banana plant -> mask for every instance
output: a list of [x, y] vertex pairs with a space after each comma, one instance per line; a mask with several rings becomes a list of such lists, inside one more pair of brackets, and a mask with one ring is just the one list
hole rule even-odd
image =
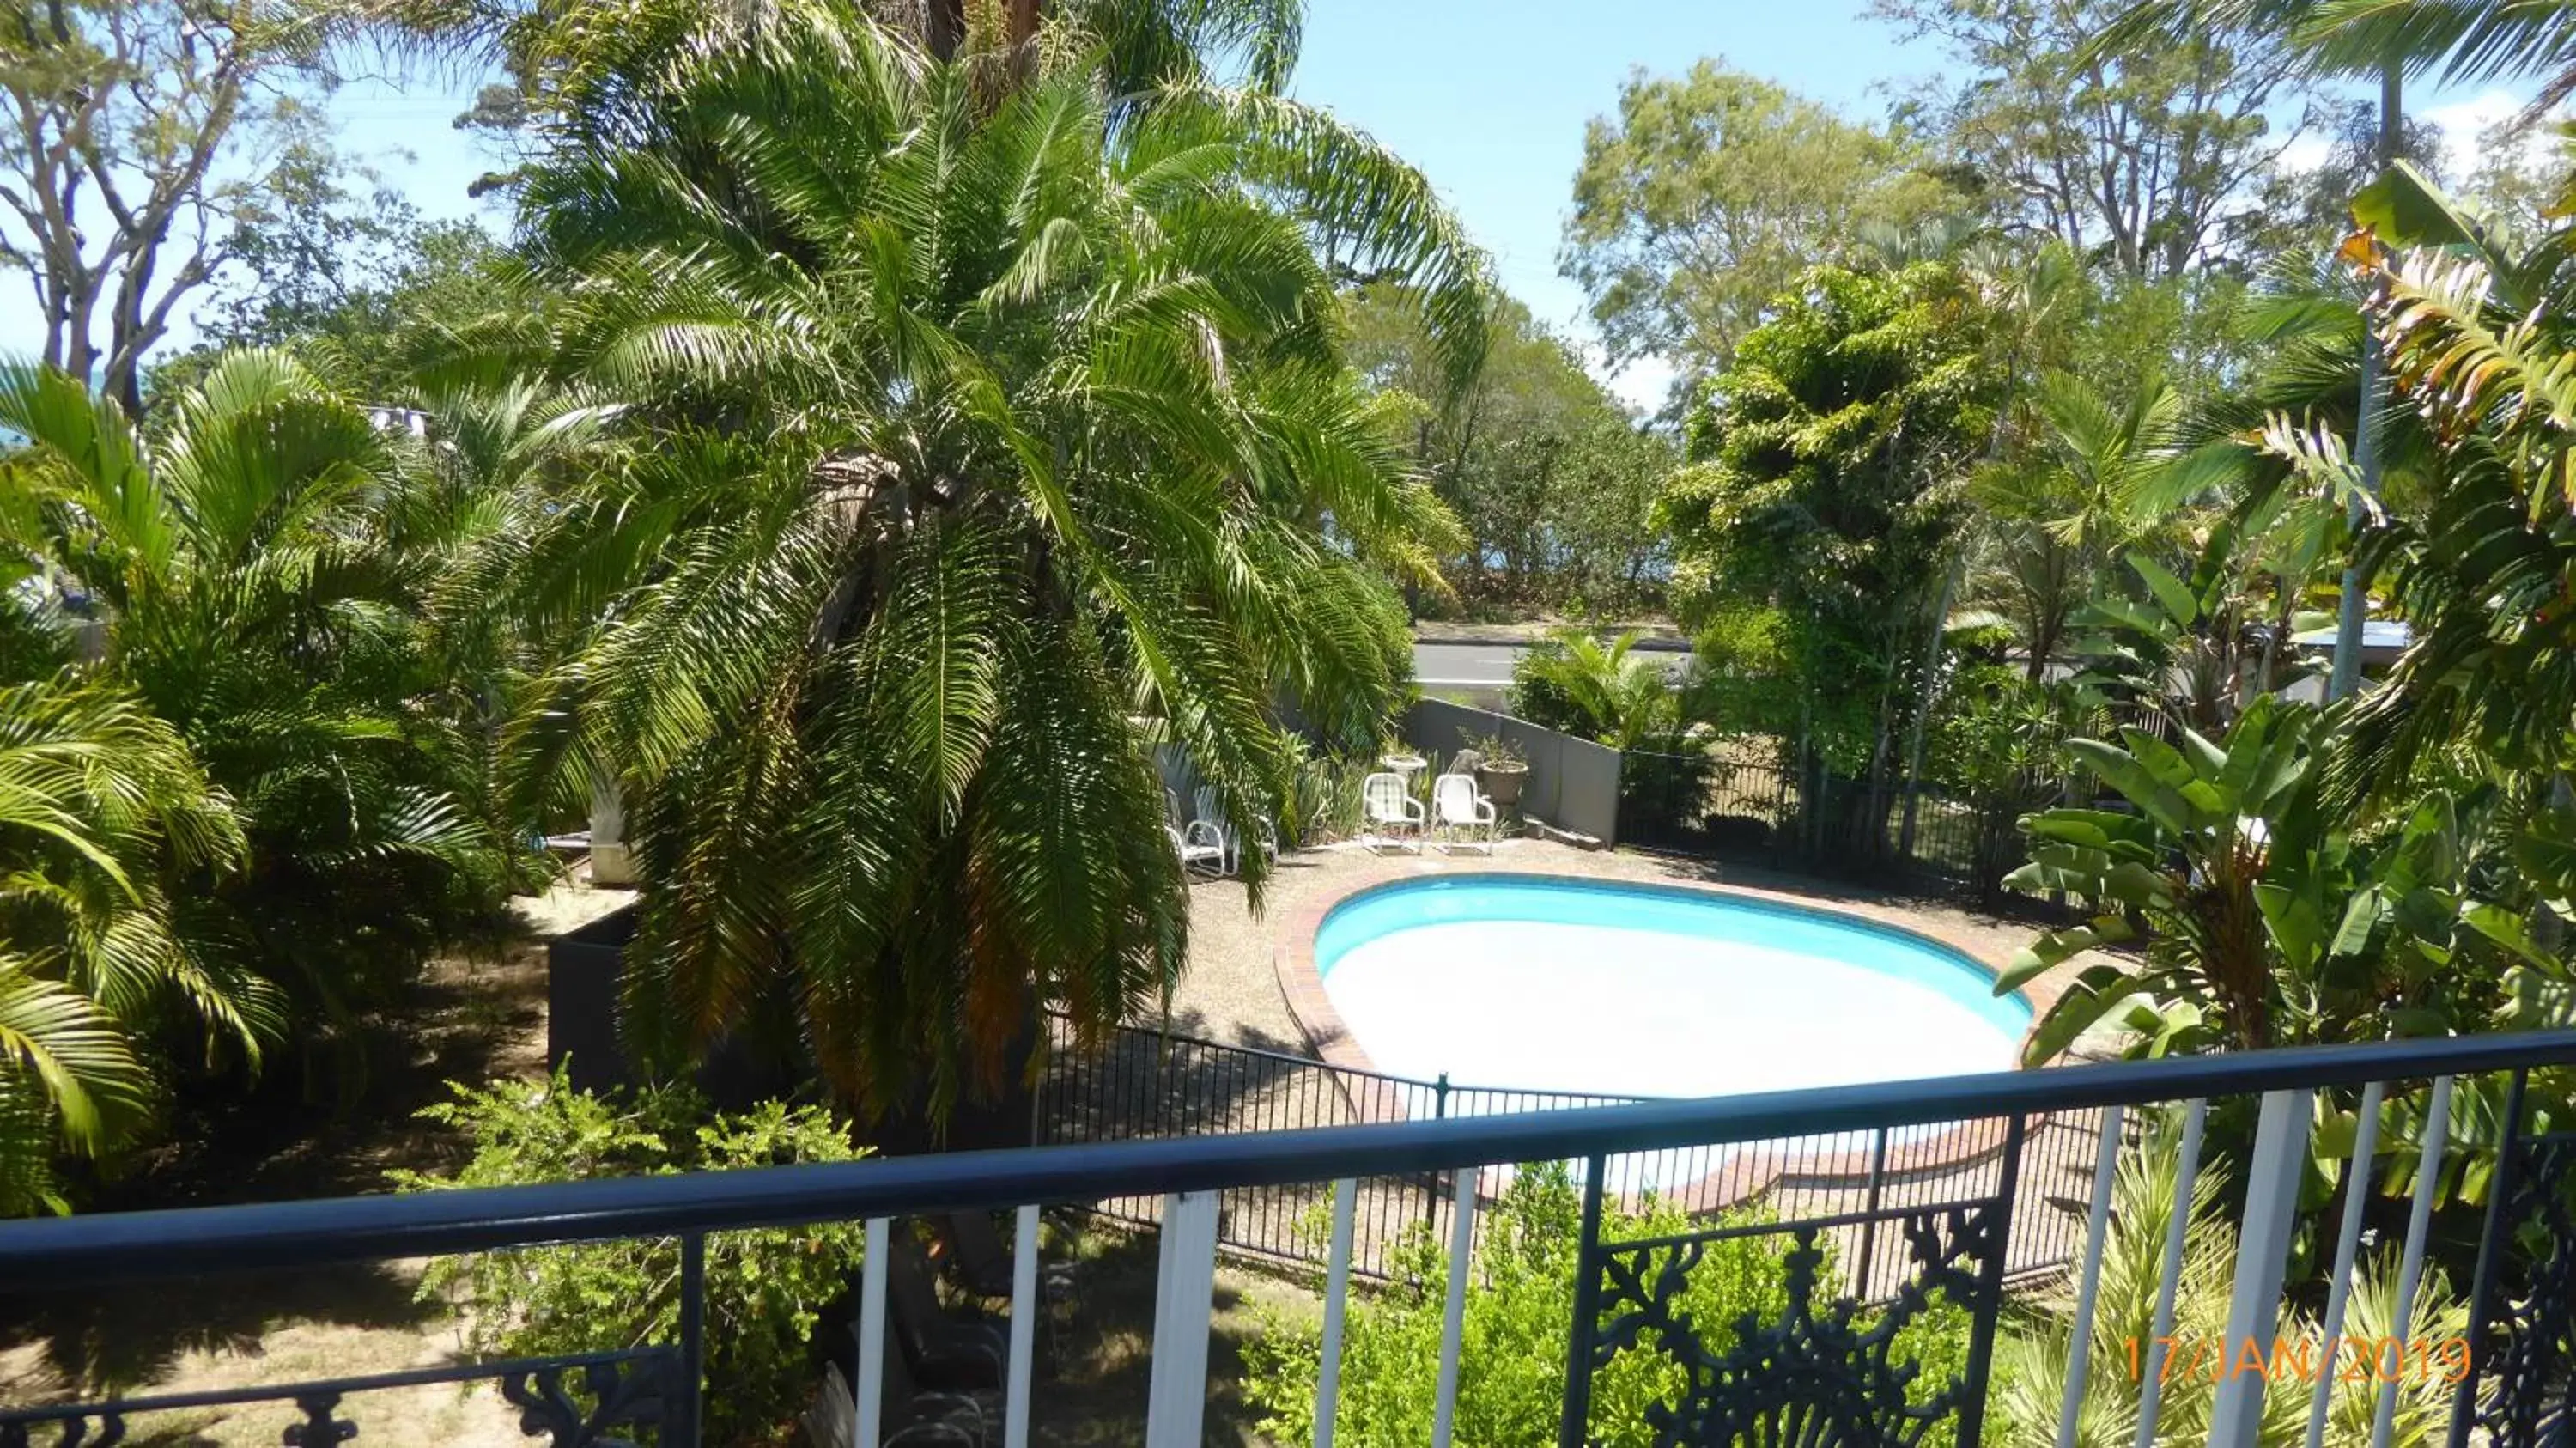
[[2030, 1065], [2054, 1058], [2099, 1024], [2117, 1022], [2133, 1057], [2491, 1029], [2517, 998], [2566, 979], [2562, 963], [2534, 942], [2526, 918], [2470, 889], [2457, 806], [2448, 793], [2429, 791], [2406, 817], [2361, 838], [2318, 807], [2324, 721], [2315, 708], [2262, 695], [2244, 709], [2222, 744], [2186, 727], [2173, 744], [2131, 728], [2118, 741], [2072, 740], [2069, 753], [2126, 808], [2055, 808], [2024, 819], [2033, 857], [2006, 884], [2031, 893], [2062, 892], [2096, 909], [2086, 922], [2040, 935], [1997, 980], [2007, 992], [2091, 949], [2140, 943], [2134, 957], [2087, 966], [2041, 1021], [2025, 1052]]

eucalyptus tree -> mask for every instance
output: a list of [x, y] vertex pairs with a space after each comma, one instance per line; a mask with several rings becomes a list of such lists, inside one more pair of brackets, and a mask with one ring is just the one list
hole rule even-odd
[[774, 10], [757, 29], [713, 35], [576, 100], [575, 137], [525, 176], [524, 239], [538, 279], [561, 293], [561, 364], [626, 403], [625, 449], [531, 546], [551, 615], [586, 631], [577, 652], [544, 680], [517, 736], [563, 794], [613, 768], [633, 799], [646, 889], [626, 982], [625, 1029], [644, 1058], [675, 1063], [732, 1033], [783, 1024], [847, 1100], [941, 1112], [1016, 1067], [1010, 1046], [1043, 1003], [1097, 1033], [1169, 992], [1185, 957], [1188, 893], [1167, 837], [1153, 748], [1170, 745], [1239, 821], [1275, 813], [1292, 780], [1278, 700], [1341, 741], [1373, 742], [1404, 693], [1410, 652], [1388, 577], [1431, 577], [1447, 519], [1337, 349], [1329, 251], [1412, 275], [1458, 372], [1472, 371], [1486, 316], [1481, 269], [1415, 172], [1325, 115], [1263, 93], [1166, 84], [1149, 108], [1120, 110], [1093, 51], [1071, 54], [1003, 93], [864, 16], [827, 4]]

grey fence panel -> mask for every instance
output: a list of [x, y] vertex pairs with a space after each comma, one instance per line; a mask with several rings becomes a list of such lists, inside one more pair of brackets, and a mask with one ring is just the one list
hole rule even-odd
[[1620, 752], [1507, 715], [1428, 698], [1412, 705], [1405, 722], [1404, 741], [1417, 750], [1446, 757], [1486, 736], [1499, 736], [1521, 752], [1529, 767], [1520, 805], [1522, 815], [1615, 844], [1619, 817]]

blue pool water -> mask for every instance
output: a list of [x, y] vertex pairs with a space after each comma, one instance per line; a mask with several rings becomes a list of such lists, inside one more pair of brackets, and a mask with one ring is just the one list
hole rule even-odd
[[1601, 881], [1464, 874], [1407, 882], [1354, 896], [1327, 915], [1316, 938], [1316, 965], [1337, 1013], [1380, 1071], [1472, 1084], [1662, 1096], [1698, 1096], [2007, 1070], [2032, 1019], [2025, 1000], [1992, 995], [1990, 974], [1970, 958], [1921, 936], [1836, 914], [1719, 893]]

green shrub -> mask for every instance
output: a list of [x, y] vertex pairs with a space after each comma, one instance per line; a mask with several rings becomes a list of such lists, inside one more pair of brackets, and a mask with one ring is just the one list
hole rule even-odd
[[[2136, 1439], [2141, 1375], [2150, 1371], [2155, 1309], [2179, 1172], [2177, 1138], [2160, 1123], [2143, 1149], [2124, 1153], [2115, 1180], [2076, 1439], [2083, 1448], [2132, 1444]], [[2170, 1336], [2183, 1347], [2159, 1392], [2156, 1443], [2174, 1448], [2207, 1442], [2219, 1375], [2205, 1355], [2224, 1350], [2239, 1236], [2224, 1211], [2228, 1173], [2223, 1163], [2208, 1162], [2196, 1177]], [[2056, 1431], [2068, 1371], [2076, 1286], [2071, 1276], [2007, 1313], [1998, 1337], [1986, 1432], [1988, 1441], [2016, 1444], [2050, 1442]], [[2341, 1334], [2350, 1343], [2396, 1338], [2429, 1343], [2449, 1342], [2464, 1333], [2467, 1313], [2438, 1269], [2428, 1268], [2407, 1324], [2396, 1323], [2397, 1265], [2392, 1251], [2360, 1262]], [[2400, 1381], [2390, 1442], [2402, 1448], [2434, 1443], [2446, 1418], [2451, 1385], [2438, 1373], [2409, 1373]], [[2303, 1444], [2314, 1386], [2284, 1367], [2266, 1388], [2258, 1440], [2266, 1448]], [[2337, 1448], [2369, 1444], [2380, 1384], [2339, 1373], [2331, 1394], [2325, 1443]], [[2322, 1323], [2304, 1310], [2284, 1309], [2266, 1345], [2323, 1343]], [[2365, 1361], [2346, 1352], [2341, 1368]]]
[[[403, 1189], [497, 1186], [857, 1159], [864, 1153], [825, 1109], [770, 1101], [743, 1113], [716, 1113], [687, 1085], [661, 1086], [606, 1096], [572, 1090], [561, 1069], [543, 1086], [515, 1081], [480, 1089], [451, 1082], [456, 1100], [425, 1109], [422, 1117], [464, 1129], [474, 1143], [473, 1157], [451, 1176], [396, 1172]], [[713, 1234], [706, 1243], [706, 1441], [717, 1444], [766, 1443], [782, 1438], [813, 1383], [807, 1348], [823, 1306], [839, 1293], [861, 1260], [862, 1227], [851, 1223]], [[437, 1259], [418, 1288], [422, 1299], [454, 1300], [465, 1310], [465, 1346], [477, 1356], [537, 1356], [677, 1341], [679, 1252], [677, 1239], [657, 1238], [575, 1246], [537, 1247]]]
[[[1486, 1218], [1465, 1312], [1454, 1441], [1464, 1448], [1504, 1448], [1555, 1441], [1563, 1397], [1579, 1215], [1577, 1196], [1565, 1166], [1523, 1167]], [[1430, 1438], [1447, 1277], [1446, 1253], [1418, 1226], [1396, 1252], [1393, 1286], [1350, 1299], [1345, 1328], [1335, 1441], [1363, 1447], [1424, 1443]], [[1724, 1351], [1739, 1317], [1776, 1320], [1785, 1308], [1784, 1237], [1762, 1235], [1712, 1242], [1688, 1280], [1685, 1301], [1711, 1351]], [[1264, 1413], [1263, 1431], [1284, 1444], [1312, 1442], [1314, 1388], [1320, 1356], [1319, 1325], [1272, 1314], [1247, 1350], [1247, 1395]], [[1644, 1412], [1649, 1404], [1679, 1394], [1684, 1373], [1677, 1363], [1657, 1353], [1631, 1348], [1595, 1375], [1593, 1386], [1592, 1441], [1619, 1448], [1652, 1441]], [[1678, 1207], [1652, 1203], [1640, 1212], [1604, 1210], [1604, 1238], [1638, 1238], [1690, 1229]], [[1751, 1214], [1732, 1214], [1729, 1225], [1759, 1219]]]

